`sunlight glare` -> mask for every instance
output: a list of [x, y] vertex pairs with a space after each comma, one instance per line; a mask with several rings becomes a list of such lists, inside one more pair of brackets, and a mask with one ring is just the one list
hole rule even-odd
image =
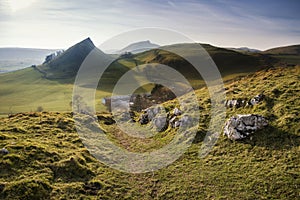
[[8, 0], [8, 4], [12, 12], [15, 12], [28, 7], [32, 5], [31, 4], [35, 2], [37, 0]]

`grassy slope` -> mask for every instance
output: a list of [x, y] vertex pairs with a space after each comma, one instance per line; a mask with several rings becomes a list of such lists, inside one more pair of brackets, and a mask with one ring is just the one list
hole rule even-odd
[[[50, 79], [66, 79], [70, 78], [75, 77], [77, 72], [80, 67], [81, 63], [83, 62], [86, 57], [95, 47], [93, 43], [89, 38], [86, 39], [74, 45], [62, 53], [62, 54], [51, 61], [47, 63], [45, 63], [40, 66], [38, 66], [39, 69], [44, 72], [45, 76]], [[100, 50], [99, 53], [103, 53]]]
[[[45, 111], [71, 111], [70, 103], [72, 100], [73, 84], [74, 80], [73, 78], [65, 79], [51, 80], [44, 78], [42, 74], [33, 68], [27, 68], [25, 69], [0, 75], [0, 117], [6, 116], [9, 113], [36, 111], [37, 107], [42, 106]], [[104, 74], [99, 87], [96, 93], [96, 105], [98, 110], [103, 111], [105, 109], [101, 102], [102, 98], [110, 95], [113, 88], [112, 87], [121, 76], [124, 73], [129, 69], [122, 64], [116, 61], [109, 69], [108, 72]]]
[[[44, 71], [51, 80], [44, 78], [38, 71], [31, 68], [0, 75], [0, 98], [1, 102], [0, 109], [0, 116], [4, 116], [8, 113], [12, 113], [34, 111], [40, 106], [49, 111], [70, 111], [71, 108], [69, 104], [72, 98], [72, 84], [74, 80], [73, 76], [80, 64], [83, 58], [78, 56], [78, 54], [90, 51], [93, 47], [92, 43], [88, 38], [70, 48], [62, 55], [49, 64], [37, 67], [41, 70]], [[209, 45], [203, 45], [216, 61], [224, 76], [224, 80], [231, 80], [239, 76], [249, 73], [251, 67], [259, 65], [259, 59], [254, 56], [243, 55], [235, 52], [220, 48], [213, 47]], [[154, 50], [139, 54], [130, 59], [120, 59], [113, 63], [106, 72], [102, 79], [101, 86], [97, 92], [96, 97], [98, 100], [96, 101], [97, 107], [101, 110], [105, 109], [101, 103], [101, 98], [108, 95], [112, 91], [112, 87], [126, 71], [135, 66], [135, 62], [139, 64], [155, 60]], [[186, 68], [181, 65], [177, 66], [177, 63], [185, 63], [179, 57], [163, 51], [159, 51], [163, 58], [159, 62], [172, 65], [178, 68], [180, 72], [187, 75], [188, 78], [195, 87], [204, 87], [203, 81], [199, 81], [199, 76], [193, 77], [198, 73], [193, 73], [193, 67]], [[180, 45], [173, 45], [166, 48], [172, 51], [173, 48], [181, 50], [189, 49], [189, 44], [184, 44]], [[195, 49], [191, 48], [188, 53], [190, 56], [194, 56]], [[149, 90], [149, 87], [144, 87], [143, 89]], [[258, 69], [253, 67], [252, 72]], [[184, 49], [182, 45], [186, 45]]]
[[300, 45], [291, 45], [293, 46], [288, 46], [275, 48], [264, 51], [263, 53], [278, 59], [282, 62], [281, 65], [285, 65], [290, 64], [295, 65], [300, 64]]
[[[267, 58], [262, 55], [253, 53], [251, 54], [245, 54], [230, 50], [222, 48], [212, 46], [208, 44], [201, 44], [202, 47], [207, 51], [218, 67], [220, 71], [223, 76], [230, 74], [236, 73], [253, 72], [262, 68], [262, 66], [266, 64], [264, 59]], [[175, 67], [179, 68], [185, 66], [178, 66], [175, 64], [180, 63], [177, 65], [187, 65], [183, 60], [183, 59], [176, 55], [169, 52], [171, 52], [181, 52], [181, 54], [187, 55], [190, 57], [198, 56], [199, 48], [196, 44], [176, 44], [168, 46], [162, 47], [162, 49], [169, 51], [167, 52], [159, 49], [158, 53], [154, 51], [158, 50], [151, 50], [137, 55], [137, 59], [147, 62], [156, 61], [157, 54], [161, 55], [159, 61], [165, 64], [175, 65]]]
[[70, 101], [69, 98], [71, 95], [72, 89], [72, 85], [64, 84], [66, 85], [59, 84], [58, 82], [52, 81], [42, 78], [42, 74], [32, 68], [27, 68], [27, 69], [0, 75], [1, 82], [0, 86], [1, 94], [0, 98], [1, 103], [0, 108], [1, 112], [16, 112], [35, 111], [38, 106], [41, 106], [45, 109], [54, 110], [60, 110], [64, 109], [71, 110], [65, 107], [70, 103], [65, 101]]
[[[72, 199], [205, 199], [297, 199], [299, 195], [300, 175], [299, 147], [300, 143], [299, 116], [300, 108], [299, 91], [300, 67], [282, 68], [256, 73], [226, 86], [228, 98], [251, 97], [263, 91], [267, 97], [266, 101], [251, 108], [227, 109], [228, 118], [236, 113], [255, 113], [262, 114], [269, 118], [270, 126], [264, 130], [257, 133], [252, 140], [246, 140], [242, 142], [232, 142], [223, 137], [219, 139], [217, 144], [206, 158], [200, 160], [198, 153], [206, 126], [210, 106], [205, 88], [198, 90], [199, 103], [202, 108], [201, 114], [199, 132], [196, 140], [186, 153], [173, 164], [161, 170], [152, 173], [138, 174], [123, 173], [109, 168], [95, 160], [82, 145], [74, 128], [72, 116], [67, 113], [35, 113], [21, 114], [0, 120], [0, 147], [5, 147], [11, 152], [7, 156], [0, 155], [0, 199]], [[100, 125], [108, 131], [108, 135], [113, 141], [127, 149], [138, 151], [142, 149], [153, 149], [165, 144], [172, 136], [174, 130], [168, 130], [152, 139], [143, 141], [130, 138], [116, 129], [115, 125], [107, 126], [102, 119]], [[168, 108], [173, 107], [173, 102], [168, 102], [164, 104]]]
[[[33, 68], [27, 68], [22, 70], [17, 71], [6, 74], [0, 74], [0, 103], [0, 116], [5, 116], [9, 113], [36, 111], [37, 107], [42, 106], [44, 110], [51, 111], [71, 111], [70, 103], [72, 100], [73, 85], [71, 81], [67, 81], [63, 85], [60, 81], [44, 79], [43, 75]], [[96, 94], [96, 104], [100, 110], [106, 109], [101, 105], [101, 98], [108, 95], [110, 93], [100, 90]]]
[[300, 53], [300, 45], [290, 45], [292, 46], [287, 46], [274, 48], [264, 51], [264, 53], [269, 54], [274, 54], [291, 55], [299, 55]]

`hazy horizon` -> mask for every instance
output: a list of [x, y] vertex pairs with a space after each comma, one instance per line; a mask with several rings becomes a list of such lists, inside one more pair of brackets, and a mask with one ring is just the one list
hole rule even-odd
[[[66, 50], [72, 46], [84, 40], [86, 38], [84, 38], [81, 40], [76, 42], [70, 46], [63, 48], [55, 48], [40, 47], [29, 47], [23, 46], [25, 47], [19, 46], [0, 46], [0, 49], [6, 49], [4, 48], [11, 49], [18, 49], [18, 48], [22, 49], [26, 49], [43, 50], [55, 50], [53, 51], [60, 50]], [[214, 46], [222, 48], [245, 48], [254, 49], [262, 51], [268, 50], [274, 48], [286, 46], [300, 45], [300, 41], [299, 43], [283, 45], [279, 46], [275, 46], [270, 48], [265, 49], [261, 49], [253, 47], [243, 46], [220, 46], [209, 43], [201, 42], [195, 42], [203, 44], [208, 44]], [[99, 49], [101, 50], [108, 51], [108, 52], [112, 50], [112, 51], [116, 50], [120, 50], [128, 46], [133, 43], [129, 43], [127, 46], [123, 46], [119, 48], [113, 49]], [[100, 47], [95, 44], [97, 48], [98, 47], [99, 48]], [[176, 44], [181, 44], [179, 43], [173, 43]], [[94, 42], [92, 38], [90, 39]], [[141, 41], [136, 41], [139, 42], [143, 42]], [[151, 40], [150, 42], [153, 43], [153, 42]], [[156, 43], [154, 43], [154, 44], [158, 44]], [[160, 45], [159, 43], [158, 45]]]
[[300, 6], [300, 2], [296, 0], [278, 1], [251, 1], [243, 2], [230, 0], [202, 1], [190, 0], [186, 1], [178, 0], [170, 0], [162, 2], [157, 0], [151, 1], [144, 0], [114, 1], [107, 2], [91, 0], [85, 2], [77, 0], [71, 1], [45, 0], [41, 1], [31, 0], [2, 0], [0, 4], [0, 25], [2, 26], [0, 48], [15, 47], [49, 49], [65, 49], [86, 38], [90, 37], [97, 46], [111, 37], [130, 30], [146, 27], [166, 28], [180, 32], [197, 42], [223, 47], [245, 47], [263, 50], [275, 47], [299, 44], [300, 38], [300, 14], [298, 10]]

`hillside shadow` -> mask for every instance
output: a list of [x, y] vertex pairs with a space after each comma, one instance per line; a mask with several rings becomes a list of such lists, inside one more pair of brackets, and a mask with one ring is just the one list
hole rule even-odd
[[249, 138], [245, 139], [241, 141], [242, 143], [249, 144], [252, 146], [259, 146], [264, 147], [268, 149], [274, 150], [291, 149], [291, 148], [300, 146], [300, 136], [296, 135], [292, 133], [281, 130], [276, 127], [272, 126], [268, 126], [263, 130], [258, 131], [253, 135], [251, 139]]

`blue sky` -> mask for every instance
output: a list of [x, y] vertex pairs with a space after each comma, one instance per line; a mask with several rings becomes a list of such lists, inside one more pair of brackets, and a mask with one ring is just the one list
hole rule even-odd
[[158, 27], [171, 29], [182, 33], [198, 42], [209, 43], [217, 46], [232, 47], [246, 46], [251, 48], [266, 49], [273, 47], [300, 43], [300, 1], [296, 0], [256, 0], [244, 1], [222, 0], [212, 1], [180, 0], [154, 1], [138, 0], [74, 0], [70, 1], [54, 0], [1, 0], [0, 5], [0, 47], [9, 46], [49, 48], [66, 48], [83, 39], [89, 37], [98, 45], [113, 36], [123, 32], [138, 28], [149, 27]]

